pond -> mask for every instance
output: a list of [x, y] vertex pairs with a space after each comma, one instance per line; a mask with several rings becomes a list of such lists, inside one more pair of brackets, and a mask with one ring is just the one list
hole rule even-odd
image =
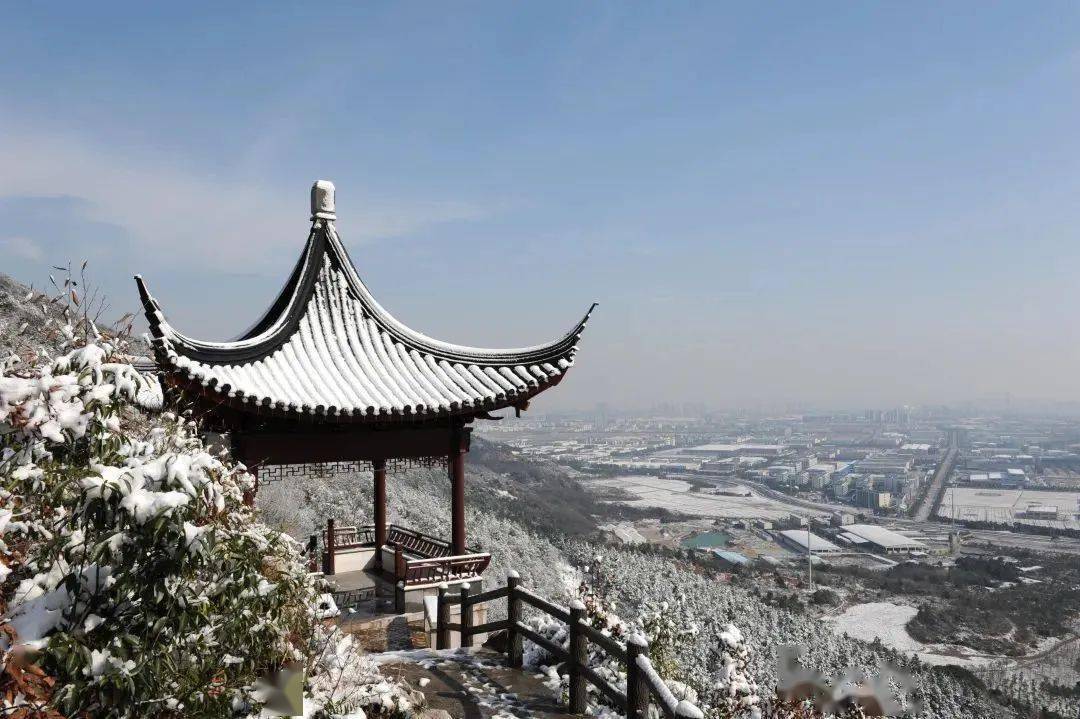
[[712, 531], [695, 535], [682, 541], [681, 546], [685, 548], [713, 548], [726, 546], [730, 538], [727, 534], [717, 531]]

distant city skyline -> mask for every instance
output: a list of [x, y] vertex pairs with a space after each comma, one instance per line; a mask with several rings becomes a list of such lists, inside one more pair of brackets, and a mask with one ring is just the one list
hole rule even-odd
[[17, 6], [6, 9], [0, 32], [0, 271], [42, 287], [51, 265], [86, 260], [117, 312], [139, 309], [131, 274], [143, 273], [181, 331], [222, 339], [241, 333], [265, 310], [296, 260], [308, 231], [308, 187], [318, 178], [335, 181], [342, 238], [376, 297], [402, 321], [440, 339], [486, 346], [514, 346], [550, 340], [570, 328], [592, 301], [601, 303], [584, 336], [577, 365], [558, 392], [536, 399], [535, 413], [691, 402], [718, 409], [796, 406], [827, 408], [957, 404], [1009, 394], [1018, 402], [1079, 403], [1080, 150], [1080, 7], [1073, 3], [962, 5], [734, 6], [730, 5], [526, 4], [472, 3], [452, 10], [438, 6], [263, 4], [257, 13], [232, 5]]
[[726, 416], [771, 417], [809, 415], [859, 416], [865, 413], [887, 413], [902, 409], [910, 411], [915, 416], [931, 416], [968, 415], [972, 413], [1001, 414], [1006, 416], [1080, 418], [1080, 402], [1016, 397], [982, 397], [948, 403], [912, 405], [864, 406], [816, 405], [794, 402], [763, 403], [751, 406], [715, 405], [691, 402], [682, 403], [672, 402], [649, 405], [611, 405], [602, 403], [588, 407], [573, 407], [557, 408], [548, 412], [535, 411], [529, 414], [535, 417], [556, 417], [563, 416], [583, 418], [598, 417], [602, 415], [620, 418], [649, 417], [685, 417]]

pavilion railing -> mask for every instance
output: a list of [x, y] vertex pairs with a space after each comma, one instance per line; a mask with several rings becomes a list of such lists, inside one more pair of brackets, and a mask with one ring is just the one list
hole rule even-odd
[[[394, 549], [394, 564], [392, 568], [395, 582], [411, 586], [478, 577], [490, 563], [490, 555], [471, 548], [469, 553], [454, 556], [451, 544], [445, 540], [397, 525], [387, 526], [387, 539], [385, 545]], [[334, 574], [334, 554], [344, 551], [359, 548], [374, 548], [376, 544], [375, 525], [336, 525], [334, 519], [329, 519], [325, 530], [318, 535], [312, 535], [308, 544], [309, 564], [313, 572], [321, 565], [322, 571], [329, 575]]]
[[[578, 600], [568, 608], [564, 608], [525, 589], [517, 572], [510, 571], [505, 586], [474, 594], [469, 583], [460, 584], [455, 597], [446, 584], [439, 585], [438, 592], [436, 622], [436, 649], [450, 649], [450, 631], [460, 632], [461, 647], [472, 647], [476, 635], [500, 631], [507, 632], [506, 650], [510, 667], [521, 668], [523, 663], [523, 639], [529, 639], [565, 666], [569, 675], [568, 711], [574, 714], [584, 714], [587, 707], [587, 684], [591, 684], [630, 719], [646, 719], [650, 702], [655, 700], [665, 719], [702, 719], [704, 713], [691, 702], [678, 700], [654, 668], [649, 658], [649, 644], [642, 636], [631, 637], [625, 644], [591, 626], [587, 620], [585, 606]], [[522, 621], [524, 604], [568, 625], [569, 647], [565, 648], [534, 631]], [[588, 665], [590, 641], [626, 668], [626, 689], [625, 694]], [[507, 619], [479, 624], [473, 623], [473, 609], [478, 605], [505, 598], [507, 602]], [[451, 606], [460, 605], [460, 622], [451, 624]]]
[[408, 529], [395, 525], [389, 525], [386, 545], [393, 546], [400, 546], [406, 551], [427, 558], [435, 558], [449, 556], [453, 553], [451, 544], [445, 540]]
[[433, 558], [410, 559], [405, 557], [400, 545], [395, 548], [395, 580], [404, 582], [408, 586], [461, 580], [480, 576], [490, 562], [490, 554], [481, 553]]
[[[373, 526], [341, 526], [333, 528], [333, 546], [339, 550], [349, 549], [374, 545], [375, 537]], [[327, 530], [324, 530], [322, 534], [323, 546], [330, 546]]]

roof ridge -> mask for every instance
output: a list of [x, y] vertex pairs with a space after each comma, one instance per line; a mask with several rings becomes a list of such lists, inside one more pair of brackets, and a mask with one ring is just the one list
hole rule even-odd
[[150, 293], [141, 275], [135, 276], [153, 338], [171, 343], [177, 354], [205, 362], [221, 364], [252, 362], [274, 352], [291, 337], [314, 295], [324, 258], [336, 263], [366, 314], [387, 333], [406, 346], [451, 361], [483, 365], [532, 364], [555, 361], [569, 353], [574, 354], [584, 328], [598, 304], [594, 302], [569, 332], [550, 342], [526, 347], [510, 348], [485, 348], [454, 344], [433, 338], [406, 325], [379, 304], [360, 277], [331, 221], [317, 218], [313, 223], [304, 251], [275, 301], [257, 322], [237, 340], [218, 342], [200, 340], [180, 332], [169, 324], [160, 305]]

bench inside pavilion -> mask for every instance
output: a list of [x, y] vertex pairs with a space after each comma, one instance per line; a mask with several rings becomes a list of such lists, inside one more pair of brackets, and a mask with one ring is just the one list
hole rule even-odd
[[[313, 568], [321, 568], [344, 602], [372, 600], [378, 608], [380, 591], [392, 593], [395, 612], [417, 605], [441, 583], [477, 582], [490, 560], [490, 555], [466, 544], [464, 455], [469, 450], [471, 423], [504, 409], [526, 410], [531, 398], [560, 382], [572, 364], [590, 311], [561, 340], [522, 349], [483, 349], [440, 342], [402, 324], [376, 302], [357, 272], [337, 232], [333, 183], [319, 180], [311, 189], [312, 222], [306, 245], [287, 282], [265, 315], [239, 339], [223, 342], [196, 340], [173, 329], [141, 277], [135, 277], [149, 326], [156, 363], [166, 389], [190, 402], [208, 430], [227, 435], [234, 456], [256, 474], [256, 488], [269, 481], [302, 481], [327, 472], [371, 473], [375, 509], [370, 524], [356, 524], [356, 518], [326, 517], [326, 529], [308, 542]], [[416, 466], [446, 466], [450, 487], [451, 538], [445, 539], [387, 523], [386, 474]]]

